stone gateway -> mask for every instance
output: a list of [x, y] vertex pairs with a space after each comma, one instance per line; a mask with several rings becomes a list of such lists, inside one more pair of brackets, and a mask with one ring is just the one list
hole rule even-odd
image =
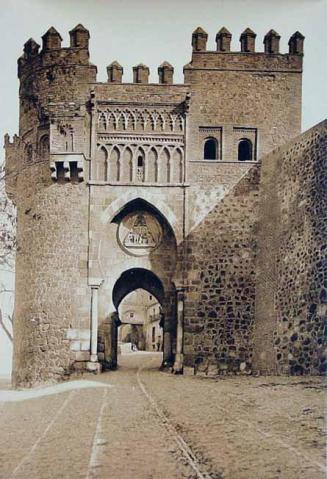
[[163, 365], [181, 374], [183, 367], [206, 363], [221, 373], [248, 374], [252, 372], [296, 374], [319, 374], [327, 370], [324, 348], [324, 321], [326, 317], [327, 285], [323, 283], [326, 270], [326, 122], [301, 135], [301, 86], [304, 37], [297, 31], [289, 40], [289, 53], [279, 53], [279, 34], [272, 30], [264, 37], [264, 52], [255, 51], [256, 34], [248, 28], [240, 35], [240, 52], [230, 51], [231, 33], [223, 27], [217, 34], [215, 51], [207, 50], [207, 32], [197, 27], [192, 36], [192, 59], [184, 68], [184, 84], [173, 83], [174, 68], [166, 61], [158, 67], [159, 83], [149, 83], [149, 68], [141, 63], [133, 68], [133, 83], [122, 83], [123, 68], [116, 60], [107, 67], [108, 82], [96, 82], [97, 67], [89, 61], [89, 31], [80, 24], [70, 31], [70, 47], [61, 47], [62, 37], [52, 26], [42, 37], [42, 48], [32, 39], [27, 41], [18, 63], [20, 110], [19, 136], [5, 137], [6, 159], [6, 190], [18, 209], [13, 381], [16, 386], [29, 386], [60, 379], [76, 371], [117, 367], [118, 307], [126, 295], [139, 288], [148, 291], [161, 304], [163, 333]]

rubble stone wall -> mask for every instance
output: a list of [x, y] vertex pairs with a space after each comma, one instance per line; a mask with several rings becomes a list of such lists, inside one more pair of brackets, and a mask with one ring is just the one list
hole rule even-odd
[[246, 171], [242, 179], [234, 185], [191, 232], [187, 239], [187, 259], [186, 274], [188, 286], [186, 294], [184, 324], [185, 344], [184, 348], [186, 364], [193, 364], [197, 358], [208, 358], [210, 362], [218, 366], [219, 370], [239, 372], [241, 368], [251, 369], [253, 322], [254, 324], [256, 239], [259, 178], [260, 166], [254, 166]]
[[261, 198], [258, 235], [257, 292], [254, 349], [254, 370], [273, 372], [297, 374], [315, 374], [325, 372], [327, 367], [326, 357], [327, 267], [327, 223], [326, 219], [327, 203], [327, 122], [325, 121], [301, 135], [285, 146], [273, 152], [264, 159], [262, 171]]
[[[18, 207], [18, 238], [15, 322], [14, 378], [16, 384], [30, 384], [59, 378], [74, 368], [84, 368], [90, 356], [91, 287], [98, 288], [99, 345], [109, 344], [114, 349], [117, 304], [113, 300], [113, 289], [125, 271], [147, 270], [161, 281], [165, 290], [164, 331], [172, 364], [176, 345], [176, 290], [185, 289], [184, 351], [187, 364], [193, 364], [197, 357], [207, 358], [223, 371], [251, 371], [255, 314], [257, 241], [260, 168], [271, 161], [265, 154], [300, 133], [303, 38], [299, 33], [292, 37], [289, 54], [252, 52], [206, 51], [206, 33], [198, 29], [192, 36], [193, 52], [191, 62], [184, 67], [184, 85], [172, 84], [172, 67], [165, 62], [160, 68], [167, 68], [169, 83], [147, 84], [147, 66], [138, 66], [138, 83], [121, 83], [122, 67], [116, 62], [108, 66], [108, 83], [96, 83], [96, 68], [89, 60], [88, 42], [89, 32], [80, 24], [71, 33], [71, 47], [61, 48], [61, 36], [52, 28], [44, 35], [42, 51], [33, 39], [28, 41], [18, 62], [20, 85], [20, 128], [12, 143], [6, 136], [7, 168], [7, 190]], [[128, 214], [147, 214], [154, 236], [141, 256], [118, 235], [137, 237], [143, 249], [144, 232], [138, 236], [128, 222]], [[204, 157], [204, 146], [208, 138], [216, 140], [216, 152], [213, 158]], [[251, 145], [253, 154], [239, 162], [238, 153], [242, 140]], [[263, 337], [258, 326], [256, 352]], [[318, 305], [313, 315], [320, 317], [322, 310]], [[292, 186], [293, 177], [286, 172], [285, 177]], [[154, 238], [161, 227], [163, 236]], [[100, 348], [100, 353], [107, 357], [107, 352]], [[286, 182], [281, 191], [288, 191]]]
[[[57, 380], [70, 373], [74, 361], [86, 361], [89, 357], [89, 351], [82, 352], [76, 341], [77, 337], [69, 334], [70, 330], [89, 329], [89, 314], [90, 295], [87, 285], [87, 230], [88, 204], [85, 184], [53, 184], [49, 177], [49, 164], [31, 166], [24, 176], [20, 175], [17, 182], [18, 194], [17, 209], [18, 219], [17, 223], [16, 290], [14, 317], [14, 348], [13, 381], [15, 385], [33, 385], [46, 381]], [[49, 178], [40, 186], [33, 179]]]

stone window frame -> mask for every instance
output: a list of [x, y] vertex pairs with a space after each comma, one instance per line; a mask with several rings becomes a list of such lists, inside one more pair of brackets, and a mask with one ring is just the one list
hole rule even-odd
[[[248, 162], [253, 160], [254, 147], [252, 141], [248, 138], [244, 138], [244, 137], [239, 140], [238, 145], [238, 161]], [[246, 145], [248, 158], [246, 159], [240, 157], [245, 156], [243, 151], [242, 153], [240, 149], [244, 149], [245, 144]]]
[[[253, 127], [233, 127], [233, 161], [239, 163], [256, 163], [258, 160], [258, 129]], [[238, 161], [238, 146], [240, 141], [245, 139], [251, 141], [252, 145], [252, 160], [246, 161]]]
[[[203, 149], [203, 156], [205, 161], [217, 161], [219, 153], [219, 146], [218, 142], [215, 137], [209, 136], [204, 140]], [[207, 144], [210, 142], [212, 144], [212, 148], [214, 148], [214, 156], [215, 157], [211, 158], [206, 157], [206, 150]]]
[[[223, 161], [222, 155], [223, 147], [222, 141], [223, 143], [223, 131], [222, 127], [218, 126], [199, 126], [199, 142], [201, 145], [201, 156], [200, 161], [203, 162], [213, 164]], [[206, 141], [211, 138], [215, 139], [217, 143], [217, 152], [215, 160], [204, 159], [204, 146]]]

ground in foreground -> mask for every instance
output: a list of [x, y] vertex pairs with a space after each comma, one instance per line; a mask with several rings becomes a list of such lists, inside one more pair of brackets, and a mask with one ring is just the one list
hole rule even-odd
[[71, 381], [61, 386], [29, 392], [20, 392], [13, 395], [0, 390], [0, 478], [44, 479], [48, 478], [183, 479], [251, 479], [255, 478], [272, 479], [321, 479], [325, 477], [323, 456], [325, 444], [323, 435], [324, 419], [323, 415], [324, 385], [320, 378], [252, 377], [231, 377], [219, 379], [210, 379], [197, 376], [177, 376], [157, 371], [161, 359], [159, 354], [134, 353], [120, 358], [120, 370], [96, 376], [88, 375], [82, 378], [91, 382]]

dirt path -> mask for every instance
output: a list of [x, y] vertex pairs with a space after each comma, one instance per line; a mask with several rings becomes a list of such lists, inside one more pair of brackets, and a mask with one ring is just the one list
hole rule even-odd
[[318, 378], [230, 378], [217, 381], [190, 376], [175, 376], [157, 371], [161, 358], [156, 354], [134, 354], [121, 358], [119, 371], [85, 378], [103, 386], [86, 389], [74, 389], [22, 401], [0, 403], [0, 478], [41, 479], [53, 478], [116, 479], [275, 479], [324, 479], [322, 454], [324, 450], [323, 423], [323, 385]]

